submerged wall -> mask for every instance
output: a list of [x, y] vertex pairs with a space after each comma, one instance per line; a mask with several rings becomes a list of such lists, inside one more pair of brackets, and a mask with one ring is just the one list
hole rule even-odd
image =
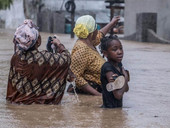
[[136, 32], [136, 15], [137, 13], [146, 12], [150, 12], [157, 13], [157, 33], [159, 36], [168, 40], [170, 40], [170, 0], [125, 0], [125, 14], [124, 12], [125, 20], [125, 29], [124, 27], [125, 36], [128, 36]]

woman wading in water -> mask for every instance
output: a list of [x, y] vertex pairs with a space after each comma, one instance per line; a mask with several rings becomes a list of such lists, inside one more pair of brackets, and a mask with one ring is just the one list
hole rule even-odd
[[[76, 78], [76, 91], [79, 93], [91, 94], [92, 95], [101, 96], [101, 91], [102, 91], [101, 87], [100, 74], [101, 68], [105, 61], [96, 49], [96, 46], [100, 44], [100, 39], [105, 35], [106, 35], [109, 30], [119, 21], [119, 17], [117, 17], [113, 18], [111, 22], [101, 29], [97, 31], [97, 25], [93, 17], [89, 15], [85, 15], [78, 18], [75, 25], [74, 32], [77, 35], [78, 39], [74, 46], [72, 50], [71, 57], [72, 62], [71, 63], [71, 69], [74, 74], [75, 74]], [[68, 89], [68, 92], [72, 92], [73, 88], [72, 90], [71, 85]]]
[[51, 43], [57, 48], [56, 53], [49, 52], [45, 50], [43, 51], [39, 51], [38, 48], [41, 44], [41, 37], [37, 29], [36, 25], [33, 24], [31, 20], [25, 20], [23, 25], [19, 26], [16, 31], [14, 37], [14, 43], [16, 47], [14, 55], [12, 56], [10, 69], [8, 81], [7, 94], [6, 98], [9, 102], [13, 103], [24, 104], [30, 104], [34, 103], [41, 104], [59, 104], [63, 96], [66, 84], [66, 79], [68, 72], [70, 64], [70, 55], [68, 51], [64, 46], [57, 38], [53, 38]]

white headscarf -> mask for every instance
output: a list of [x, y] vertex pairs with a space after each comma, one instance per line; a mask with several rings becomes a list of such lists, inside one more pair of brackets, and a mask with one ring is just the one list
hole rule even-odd
[[15, 34], [14, 35], [14, 43], [17, 45], [18, 49], [23, 50], [25, 51], [34, 46], [37, 40], [39, 35], [38, 28], [35, 24], [33, 24], [32, 20], [26, 19], [25, 21], [24, 19], [24, 24], [19, 26], [16, 30]]

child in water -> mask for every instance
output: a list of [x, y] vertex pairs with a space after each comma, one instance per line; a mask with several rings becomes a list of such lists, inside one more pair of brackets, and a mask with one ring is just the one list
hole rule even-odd
[[[129, 77], [129, 72], [123, 68], [122, 61], [124, 52], [123, 51], [123, 47], [120, 41], [117, 36], [107, 36], [101, 39], [101, 44], [100, 46], [102, 54], [107, 58], [107, 62], [104, 63], [101, 69], [101, 80], [102, 86], [103, 92], [102, 90], [103, 103], [102, 107], [105, 108], [115, 108], [122, 107], [122, 101], [124, 92], [127, 92], [129, 89], [128, 85]], [[116, 85], [117, 87], [116, 87], [110, 91], [110, 90], [108, 91], [107, 85], [113, 83], [120, 75], [123, 79], [125, 81], [121, 82], [117, 82], [117, 84], [123, 83], [121, 86], [120, 88], [119, 86], [121, 85]], [[125, 77], [122, 77], [123, 75]]]

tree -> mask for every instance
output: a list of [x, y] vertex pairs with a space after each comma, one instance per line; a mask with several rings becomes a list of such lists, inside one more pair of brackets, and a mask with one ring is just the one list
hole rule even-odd
[[0, 10], [2, 9], [6, 9], [11, 7], [10, 6], [13, 2], [13, 0], [0, 0]]

